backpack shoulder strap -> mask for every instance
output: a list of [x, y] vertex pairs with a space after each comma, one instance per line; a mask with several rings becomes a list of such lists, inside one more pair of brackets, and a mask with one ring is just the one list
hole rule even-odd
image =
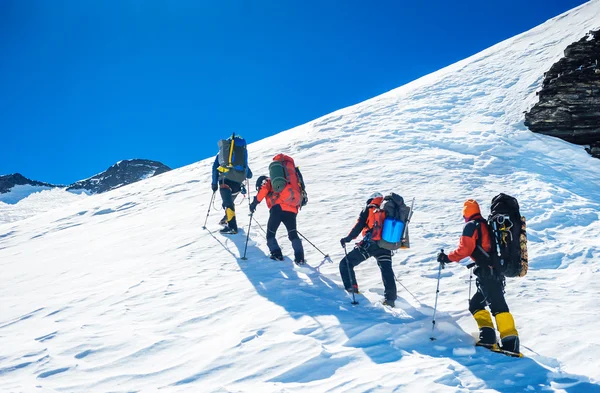
[[304, 189], [304, 184], [303, 177], [300, 171], [300, 168], [296, 166], [295, 168], [296, 174], [301, 185]]
[[483, 249], [482, 244], [482, 236], [481, 221], [477, 219], [476, 224], [476, 229], [478, 233], [478, 237], [476, 240], [476, 246], [482, 253], [486, 258], [490, 258], [490, 255]]

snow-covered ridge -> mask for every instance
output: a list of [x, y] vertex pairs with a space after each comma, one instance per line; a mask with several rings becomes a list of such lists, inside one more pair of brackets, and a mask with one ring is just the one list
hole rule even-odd
[[22, 185], [15, 185], [7, 192], [0, 195], [0, 202], [3, 202], [5, 204], [16, 204], [21, 200], [28, 197], [29, 195], [43, 191], [52, 189], [53, 187], [44, 186]]
[[[39, 215], [35, 219], [0, 225], [0, 269], [4, 284], [0, 288], [0, 389], [4, 391], [144, 392], [600, 392], [600, 338], [596, 332], [598, 319], [600, 206], [600, 163], [575, 145], [528, 132], [522, 125], [522, 111], [533, 103], [544, 71], [562, 55], [563, 48], [600, 24], [600, 2], [593, 1], [446, 69], [383, 95], [250, 145], [250, 163], [256, 176], [266, 173], [269, 160], [278, 152], [290, 154], [301, 167], [311, 202], [298, 214], [298, 230], [337, 262], [321, 265], [323, 256], [305, 241], [309, 269], [302, 271], [292, 268], [291, 249], [283, 230], [278, 234], [287, 260], [277, 263], [265, 257], [267, 247], [259, 224], [264, 228], [269, 212], [260, 204], [249, 229], [245, 198], [238, 201], [237, 211], [243, 231], [236, 237], [223, 237], [214, 231], [222, 215], [217, 197], [207, 221], [211, 232], [201, 230], [211, 200], [210, 159]], [[477, 328], [468, 311], [469, 271], [460, 265], [449, 266], [442, 271], [434, 334], [437, 340], [430, 341], [438, 271], [435, 255], [440, 248], [451, 249], [457, 242], [462, 230], [461, 201], [475, 197], [486, 211], [492, 196], [504, 191], [517, 197], [528, 220], [530, 270], [525, 278], [507, 280], [506, 295], [524, 346], [525, 359], [512, 359], [474, 348], [471, 333]], [[337, 263], [344, 255], [338, 240], [347, 234], [369, 194], [393, 190], [416, 201], [411, 230], [412, 249], [394, 255], [394, 268], [399, 281], [397, 309], [383, 309], [381, 279], [375, 261], [368, 260], [355, 269], [363, 293], [354, 307], [341, 287]], [[239, 259], [246, 248], [248, 261]]]
[[[52, 184], [29, 179], [18, 173], [7, 175], [0, 175], [0, 201], [8, 203], [17, 203], [11, 201], [26, 197], [29, 193], [41, 190], [59, 187], [64, 187], [66, 186]], [[11, 195], [6, 195], [10, 193]]]
[[[58, 206], [62, 206], [80, 198], [70, 196], [69, 193], [90, 195], [109, 191], [142, 180], [147, 179], [172, 169], [159, 162], [141, 159], [121, 160], [103, 172], [91, 177], [74, 183], [68, 186], [45, 183], [26, 178], [18, 174], [0, 176], [0, 223], [5, 223], [27, 218], [52, 209]], [[53, 192], [40, 196], [30, 197], [37, 193], [56, 188], [66, 192]], [[27, 198], [31, 199], [27, 202], [23, 201]], [[30, 201], [36, 201], [35, 205]]]
[[67, 191], [72, 191], [83, 190], [92, 194], [100, 193], [112, 190], [137, 181], [145, 179], [167, 172], [171, 170], [168, 166], [156, 161], [137, 159], [121, 160], [103, 172], [86, 179], [77, 182], [67, 187]]
[[86, 197], [86, 194], [80, 194], [68, 192], [63, 188], [37, 188], [30, 191], [31, 186], [14, 186], [17, 190], [5, 195], [11, 195], [18, 194], [20, 188], [25, 188], [27, 196], [23, 197], [19, 197], [17, 202], [13, 203], [10, 200], [5, 202], [3, 199], [4, 195], [0, 195], [0, 223], [9, 223], [29, 218], [41, 213], [65, 206], [76, 201], [80, 201]]

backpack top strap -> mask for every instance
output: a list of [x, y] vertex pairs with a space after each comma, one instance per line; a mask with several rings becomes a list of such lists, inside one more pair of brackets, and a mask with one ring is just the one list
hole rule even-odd
[[235, 144], [235, 133], [232, 137], [230, 148], [230, 150], [228, 160], [229, 158], [228, 164], [229, 166], [233, 165], [233, 155]]

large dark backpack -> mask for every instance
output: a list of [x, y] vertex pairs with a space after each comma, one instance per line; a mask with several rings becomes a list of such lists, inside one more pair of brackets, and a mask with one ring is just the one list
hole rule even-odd
[[241, 184], [246, 178], [248, 165], [247, 144], [244, 138], [234, 134], [229, 138], [218, 142], [219, 149], [218, 158], [220, 166], [218, 168], [224, 178]]
[[394, 193], [390, 193], [384, 197], [384, 199], [379, 209], [384, 212], [385, 216], [381, 231], [381, 237], [377, 239], [377, 244], [382, 248], [390, 250], [395, 250], [401, 248], [405, 225], [409, 215], [410, 209], [404, 202], [403, 198], [399, 195]]
[[526, 229], [525, 217], [521, 216], [517, 199], [508, 195], [501, 193], [492, 199], [491, 212], [488, 218], [487, 222], [490, 233], [490, 240], [492, 248], [490, 255], [494, 267], [506, 277], [522, 277], [527, 273], [528, 267], [528, 263]]

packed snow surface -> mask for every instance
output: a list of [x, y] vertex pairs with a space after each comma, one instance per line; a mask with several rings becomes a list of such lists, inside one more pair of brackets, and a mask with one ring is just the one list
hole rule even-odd
[[52, 187], [42, 186], [35, 186], [27, 184], [28, 185], [16, 185], [11, 188], [9, 192], [4, 193], [0, 193], [0, 202], [6, 204], [16, 204], [21, 200], [28, 197], [33, 194], [38, 193], [42, 191], [52, 189]]
[[75, 193], [66, 191], [65, 188], [54, 188], [25, 185], [17, 185], [12, 188], [10, 192], [4, 194], [0, 194], [0, 224], [13, 222], [28, 218], [44, 212], [58, 208], [83, 199], [87, 196], [83, 193]]
[[[26, 220], [0, 225], [0, 392], [600, 392], [599, 268], [600, 161], [589, 157], [581, 147], [528, 132], [522, 124], [523, 112], [533, 105], [545, 71], [560, 58], [565, 47], [600, 25], [600, 2], [592, 1], [525, 33], [460, 62], [383, 95], [250, 145], [250, 163], [256, 177], [266, 173], [270, 159], [281, 151], [294, 157], [306, 180], [310, 201], [298, 216], [299, 231], [336, 262], [331, 264], [305, 240], [309, 268], [293, 268], [291, 248], [282, 228], [278, 236], [287, 259], [283, 262], [269, 261], [263, 232], [269, 212], [262, 203], [248, 229], [247, 199], [238, 199], [239, 235], [230, 237], [219, 235], [220, 197], [216, 199], [203, 231], [211, 199], [210, 174], [213, 158], [106, 193], [82, 199]], [[442, 269], [435, 330], [431, 330], [438, 271], [435, 255], [440, 248], [452, 250], [462, 231], [461, 206], [466, 198], [476, 198], [487, 212], [491, 198], [501, 191], [517, 197], [528, 220], [530, 271], [525, 278], [507, 280], [506, 296], [522, 339], [524, 358], [515, 359], [473, 347], [476, 324], [468, 312], [469, 270], [458, 264]], [[392, 190], [417, 201], [410, 229], [412, 248], [394, 255], [394, 268], [399, 282], [397, 308], [392, 311], [380, 305], [383, 290], [378, 268], [372, 259], [356, 268], [361, 294], [355, 307], [341, 287], [337, 264], [344, 254], [338, 240], [349, 232], [368, 195]], [[247, 260], [242, 260], [248, 231]]]

